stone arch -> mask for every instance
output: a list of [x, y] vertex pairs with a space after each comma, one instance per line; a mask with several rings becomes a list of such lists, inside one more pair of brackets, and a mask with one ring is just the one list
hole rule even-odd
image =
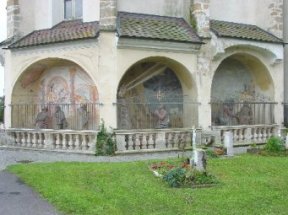
[[117, 102], [118, 128], [126, 129], [147, 128], [163, 128], [166, 126], [159, 126], [159, 117], [157, 123], [157, 108], [163, 105], [169, 116], [169, 122], [166, 127], [186, 127], [197, 126], [198, 121], [197, 98], [197, 87], [188, 69], [180, 63], [169, 58], [163, 57], [147, 57], [149, 58], [142, 59], [132, 65], [126, 70], [119, 83], [117, 90]]
[[[258, 58], [250, 54], [239, 52], [230, 55], [223, 60], [221, 62], [215, 72], [213, 77], [211, 89], [212, 117], [212, 125], [228, 125], [269, 123], [273, 123], [273, 117], [274, 107], [272, 103], [274, 100], [274, 84], [270, 72], [263, 62]], [[247, 107], [248, 103], [250, 109], [246, 108], [246, 115], [248, 111], [251, 116], [245, 118], [250, 120], [241, 120], [246, 116], [241, 116], [243, 108]]]
[[[20, 74], [13, 87], [11, 99], [12, 123], [12, 127], [18, 127], [31, 128], [35, 127], [35, 119], [37, 115], [43, 107], [47, 107], [49, 111], [50, 117], [47, 128], [56, 128], [55, 119], [52, 117], [57, 105], [61, 107], [65, 113], [67, 122], [67, 128], [79, 130], [80, 129], [95, 129], [99, 121], [99, 111], [97, 105], [99, 96], [97, 87], [91, 77], [81, 66], [74, 62], [69, 60], [57, 58], [47, 58], [35, 62], [26, 67], [22, 73]], [[89, 117], [89, 121], [84, 123], [82, 115], [87, 114], [86, 118]]]

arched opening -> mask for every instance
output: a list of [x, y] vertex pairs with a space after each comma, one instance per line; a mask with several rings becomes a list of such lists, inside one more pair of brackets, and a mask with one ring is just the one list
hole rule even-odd
[[222, 62], [217, 69], [213, 78], [211, 95], [212, 115], [212, 125], [219, 125], [224, 126], [237, 125], [274, 124], [274, 89], [273, 82], [267, 69], [261, 61], [252, 55], [244, 54], [235, 54], [222, 61]]
[[91, 78], [80, 66], [73, 62], [66, 60], [65, 59], [45, 59], [37, 62], [27, 68], [18, 79], [13, 88], [11, 108], [12, 114], [12, 127], [19, 128], [61, 129], [84, 130], [95, 130], [99, 121], [98, 98], [98, 94], [97, 89]]
[[197, 94], [195, 85], [187, 69], [180, 64], [170, 59], [164, 58], [148, 58], [136, 63], [127, 70], [120, 83], [118, 88], [117, 99], [117, 120], [119, 129], [137, 129], [160, 128], [179, 128], [197, 126], [198, 120], [196, 97]]

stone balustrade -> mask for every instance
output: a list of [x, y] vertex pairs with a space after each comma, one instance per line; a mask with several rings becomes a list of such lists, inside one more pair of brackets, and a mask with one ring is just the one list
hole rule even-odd
[[[173, 151], [191, 149], [192, 147], [192, 135], [193, 129], [142, 129], [140, 130], [115, 130], [115, 135], [117, 146], [117, 153], [141, 152], [158, 151]], [[196, 136], [202, 131], [198, 128], [196, 131]]]
[[234, 143], [234, 147], [236, 145], [245, 145], [253, 143], [259, 144], [264, 143], [272, 136], [278, 135], [279, 126], [277, 125], [247, 125], [243, 126], [218, 126], [212, 127], [212, 130], [219, 133], [221, 143], [225, 142], [224, 141], [224, 133], [229, 130], [232, 134], [232, 138]]
[[10, 140], [9, 146], [24, 148], [28, 148], [48, 150], [73, 152], [95, 154], [95, 149], [97, 132], [88, 130], [86, 131], [61, 130], [43, 129], [39, 130], [31, 129], [6, 129], [6, 133], [11, 137], [11, 142]]

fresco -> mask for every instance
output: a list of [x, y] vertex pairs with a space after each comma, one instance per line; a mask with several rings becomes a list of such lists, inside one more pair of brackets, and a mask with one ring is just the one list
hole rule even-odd
[[[37, 115], [43, 108], [43, 107], [48, 108], [49, 119], [47, 123], [45, 122], [47, 128], [57, 128], [57, 125], [55, 115], [58, 106], [64, 114], [67, 121], [67, 126], [62, 126], [62, 128], [77, 129], [96, 129], [99, 119], [99, 111], [96, 103], [98, 102], [98, 94], [97, 89], [91, 78], [78, 66], [74, 64], [69, 64], [71, 65], [55, 66], [47, 69], [41, 70], [39, 66], [33, 66], [21, 77], [15, 87], [12, 98], [14, 106], [15, 118], [12, 122], [16, 126], [35, 127], [34, 122]], [[89, 122], [85, 122], [84, 117], [89, 119]], [[86, 113], [82, 112], [85, 110]]]
[[138, 65], [131, 69], [124, 78], [120, 85], [118, 93], [118, 128], [124, 129], [157, 128], [179, 127], [183, 127], [183, 94], [181, 84], [173, 70], [163, 64], [149, 63], [145, 63]]
[[[242, 63], [240, 61], [233, 59], [226, 59], [219, 67], [216, 72], [213, 80], [211, 93], [212, 115], [212, 125], [239, 125], [272, 123], [273, 104], [265, 104], [272, 101], [273, 101], [273, 94], [272, 87], [266, 89], [268, 90], [262, 90], [257, 84], [253, 75], [253, 71], [252, 71]], [[265, 85], [270, 86], [269, 81]]]

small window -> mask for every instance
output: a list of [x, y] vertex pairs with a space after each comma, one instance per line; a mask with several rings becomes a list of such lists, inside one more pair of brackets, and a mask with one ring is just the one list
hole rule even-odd
[[64, 18], [67, 19], [73, 19], [82, 18], [83, 10], [82, 4], [82, 0], [64, 0]]

